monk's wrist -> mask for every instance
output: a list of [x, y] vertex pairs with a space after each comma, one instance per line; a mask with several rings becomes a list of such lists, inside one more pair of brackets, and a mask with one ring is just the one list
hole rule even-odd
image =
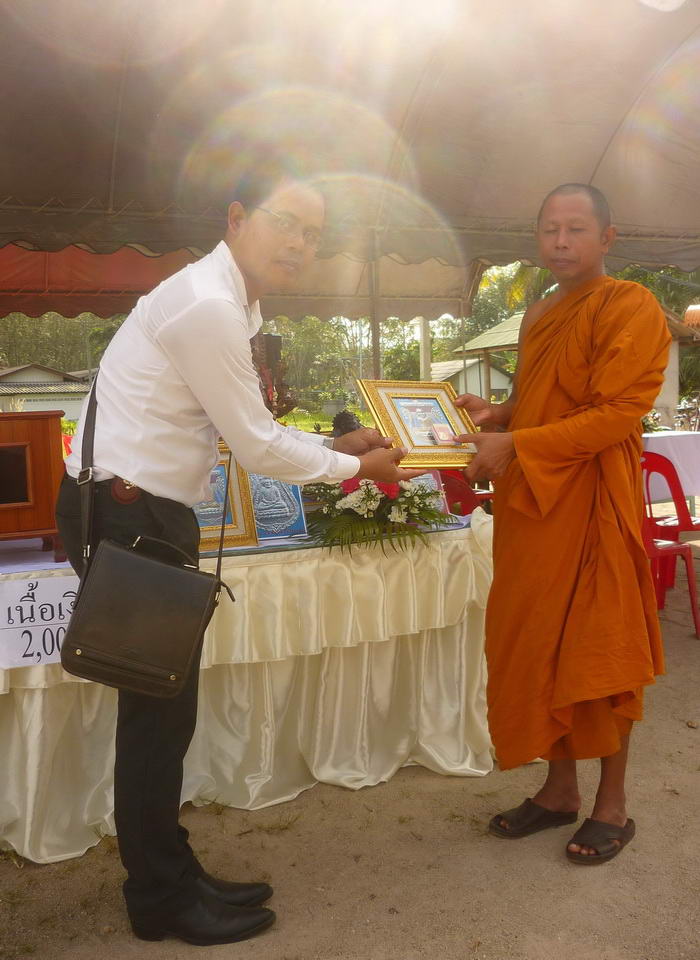
[[504, 403], [490, 403], [490, 407], [491, 421], [498, 426], [507, 429], [511, 418], [512, 411], [507, 401], [502, 402]]

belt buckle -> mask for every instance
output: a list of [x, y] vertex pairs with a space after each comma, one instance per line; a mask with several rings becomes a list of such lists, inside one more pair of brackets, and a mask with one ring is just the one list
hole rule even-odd
[[115, 501], [121, 504], [126, 504], [131, 503], [139, 499], [141, 495], [141, 489], [136, 485], [119, 477], [115, 477], [112, 481], [110, 487], [110, 491], [112, 496]]

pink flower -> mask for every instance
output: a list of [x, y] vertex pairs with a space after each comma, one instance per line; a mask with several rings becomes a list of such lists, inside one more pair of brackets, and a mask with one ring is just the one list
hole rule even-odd
[[346, 495], [354, 492], [359, 489], [360, 485], [360, 481], [357, 477], [353, 477], [346, 480], [342, 481], [340, 485], [342, 490]]
[[399, 496], [401, 489], [398, 483], [393, 483], [377, 482], [376, 485], [385, 495], [388, 499], [393, 500]]

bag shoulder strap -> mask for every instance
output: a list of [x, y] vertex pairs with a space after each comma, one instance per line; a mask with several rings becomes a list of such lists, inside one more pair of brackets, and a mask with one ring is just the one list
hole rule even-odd
[[216, 572], [216, 577], [219, 582], [223, 583], [221, 579], [222, 557], [225, 532], [225, 524], [229, 495], [229, 490], [230, 476], [232, 464], [232, 454], [230, 450], [227, 463], [224, 488], [225, 492], [224, 502], [222, 506], [222, 514]]
[[[94, 474], [94, 438], [96, 422], [97, 401], [96, 394], [97, 373], [90, 392], [83, 429], [81, 453], [81, 469], [78, 476], [81, 506], [81, 538], [84, 563], [88, 566], [91, 559], [94, 536], [93, 526], [95, 485]], [[225, 481], [226, 498], [223, 505], [216, 572], [216, 579], [225, 587], [233, 599], [230, 589], [221, 580], [222, 557], [225, 531], [226, 510], [232, 459], [232, 454], [229, 452]], [[188, 558], [196, 566], [196, 558]]]
[[97, 405], [96, 396], [96, 390], [97, 374], [93, 381], [89, 397], [85, 420], [83, 426], [81, 457], [81, 468], [77, 481], [80, 492], [81, 514], [81, 536], [83, 560], [86, 568], [90, 563], [93, 538], [94, 491], [93, 463], [94, 453], [94, 437]]

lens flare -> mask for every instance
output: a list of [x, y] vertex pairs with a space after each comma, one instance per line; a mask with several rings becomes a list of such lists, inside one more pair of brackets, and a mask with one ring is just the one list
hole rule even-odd
[[667, 13], [677, 10], [685, 4], [687, 0], [639, 0], [640, 3], [657, 10]]
[[695, 38], [673, 60], [645, 93], [631, 115], [629, 122], [630, 132], [639, 140], [663, 142], [673, 138], [685, 138], [692, 129], [697, 139], [697, 118], [700, 112], [700, 38]]
[[195, 16], [191, 0], [114, 0], [98, 4], [91, 0], [0, 0], [1, 8], [18, 23], [33, 40], [67, 58], [109, 70], [126, 62], [138, 66], [165, 60], [204, 37], [213, 29], [215, 20], [227, 9], [226, 0], [198, 0]]
[[618, 193], [625, 197], [625, 206], [616, 203], [618, 222], [643, 227], [653, 224], [661, 231], [669, 220], [669, 210], [685, 211], [687, 229], [696, 230], [698, 190], [696, 158], [700, 155], [700, 136], [697, 119], [700, 114], [700, 37], [693, 37], [643, 92], [601, 166], [596, 183], [613, 197]]
[[363, 105], [341, 95], [307, 86], [270, 89], [242, 99], [218, 114], [200, 134], [182, 163], [179, 180], [179, 194], [182, 204], [188, 207], [230, 202], [236, 180], [261, 158], [274, 152], [284, 156], [293, 172], [301, 177], [318, 174], [354, 172], [371, 176], [382, 175], [393, 169], [401, 171], [402, 180], [412, 187], [416, 184], [416, 174], [407, 149], [394, 129], [376, 113]]
[[414, 263], [430, 258], [446, 265], [461, 266], [465, 263], [464, 253], [458, 238], [445, 216], [415, 190], [380, 176], [346, 172], [320, 176], [316, 181], [326, 197], [326, 230], [320, 256], [328, 256], [343, 251], [362, 260], [370, 260], [388, 253], [399, 262]]

